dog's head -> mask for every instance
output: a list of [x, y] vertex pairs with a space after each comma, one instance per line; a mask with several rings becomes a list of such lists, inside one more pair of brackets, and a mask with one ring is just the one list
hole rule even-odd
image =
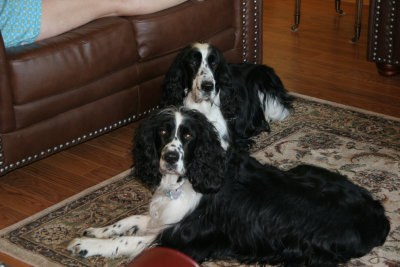
[[205, 194], [217, 191], [223, 183], [223, 179], [225, 168], [225, 153], [221, 147], [217, 132], [211, 123], [207, 120], [205, 116], [196, 111], [183, 108], [178, 108], [171, 107], [162, 110], [152, 115], [143, 122], [138, 128], [135, 133], [133, 154], [136, 176], [151, 188], [154, 189], [160, 184], [162, 176], [171, 175], [175, 175], [189, 180], [195, 191]]
[[218, 94], [220, 88], [226, 84], [230, 84], [231, 77], [227, 65], [226, 61], [221, 51], [211, 44], [205, 43], [195, 43], [188, 46], [181, 51], [175, 59], [166, 75], [163, 86], [162, 106], [171, 105], [181, 105], [185, 97], [190, 94], [194, 102], [209, 101], [213, 101], [214, 97]]

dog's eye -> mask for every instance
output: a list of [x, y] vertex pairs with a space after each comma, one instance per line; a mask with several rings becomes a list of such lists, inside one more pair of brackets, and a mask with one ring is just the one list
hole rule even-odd
[[184, 137], [185, 140], [189, 140], [193, 137], [189, 134], [185, 134]]
[[167, 133], [167, 131], [165, 130], [161, 130], [160, 133], [161, 136], [165, 136]]
[[211, 64], [210, 64], [213, 69], [214, 67], [214, 70], [217, 66], [217, 63], [215, 62], [211, 62]]
[[192, 67], [196, 67], [197, 63], [197, 62], [193, 60], [193, 61], [190, 62], [190, 66]]

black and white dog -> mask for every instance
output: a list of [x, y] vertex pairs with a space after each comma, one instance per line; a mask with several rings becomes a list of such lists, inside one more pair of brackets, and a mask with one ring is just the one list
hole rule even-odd
[[269, 131], [269, 120], [283, 120], [289, 116], [292, 98], [288, 94], [281, 81], [272, 68], [258, 64], [242, 63], [228, 64], [220, 50], [208, 43], [194, 43], [183, 49], [175, 59], [167, 73], [162, 87], [162, 94], [161, 107], [166, 107], [172, 105], [179, 106], [183, 105], [188, 108], [199, 110], [213, 123], [219, 133], [222, 145], [226, 150], [230, 139], [245, 140], [263, 131]]
[[212, 124], [198, 111], [181, 108], [169, 108], [152, 115], [140, 125], [136, 132], [133, 151], [136, 175], [153, 190], [154, 194], [150, 205], [149, 214], [133, 216], [103, 228], [89, 228], [84, 235], [95, 238], [79, 238], [70, 243], [69, 250], [80, 256], [102, 255], [107, 257], [121, 255], [136, 256], [147, 247], [155, 245], [177, 249], [198, 261], [235, 259], [243, 263], [278, 264], [285, 266], [336, 266], [353, 258], [363, 256], [373, 248], [384, 243], [390, 227], [383, 208], [366, 190], [352, 183], [343, 176], [317, 167], [302, 165], [285, 172], [271, 166], [261, 164], [244, 152], [238, 152], [231, 146], [226, 152], [221, 147], [218, 135]]

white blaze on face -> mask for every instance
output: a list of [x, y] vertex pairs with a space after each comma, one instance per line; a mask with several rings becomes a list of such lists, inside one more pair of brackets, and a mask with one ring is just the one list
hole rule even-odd
[[[183, 159], [184, 156], [182, 144], [178, 136], [178, 131], [181, 124], [182, 124], [183, 118], [182, 114], [179, 112], [175, 112], [175, 131], [173, 139], [167, 144], [166, 144], [162, 150], [161, 155], [162, 155], [160, 161], [160, 172], [165, 174], [166, 173], [174, 173], [178, 175], [182, 175], [185, 171]], [[179, 157], [176, 163], [177, 164], [172, 165], [167, 162], [164, 158], [164, 156], [168, 153], [176, 153], [180, 156]]]
[[[199, 101], [211, 99], [215, 96], [215, 82], [213, 72], [210, 67], [207, 60], [210, 49], [208, 44], [195, 43], [193, 48], [198, 50], [201, 54], [201, 62], [197, 73], [194, 78], [192, 91], [194, 92], [195, 102], [199, 102]], [[204, 82], [213, 83], [214, 89], [210, 92], [204, 92], [202, 89], [202, 85]]]
[[183, 118], [182, 114], [179, 112], [175, 112], [175, 122], [176, 126], [175, 131], [175, 136], [174, 138], [178, 139], [178, 131], [181, 124], [182, 124]]

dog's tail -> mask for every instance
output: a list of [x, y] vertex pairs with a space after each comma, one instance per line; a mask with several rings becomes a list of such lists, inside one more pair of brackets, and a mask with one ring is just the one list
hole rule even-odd
[[250, 87], [254, 87], [258, 90], [258, 94], [265, 118], [268, 121], [278, 120], [279, 121], [286, 119], [289, 115], [292, 108], [293, 97], [289, 95], [282, 82], [273, 69], [265, 65], [256, 65], [249, 73], [247, 82]]

